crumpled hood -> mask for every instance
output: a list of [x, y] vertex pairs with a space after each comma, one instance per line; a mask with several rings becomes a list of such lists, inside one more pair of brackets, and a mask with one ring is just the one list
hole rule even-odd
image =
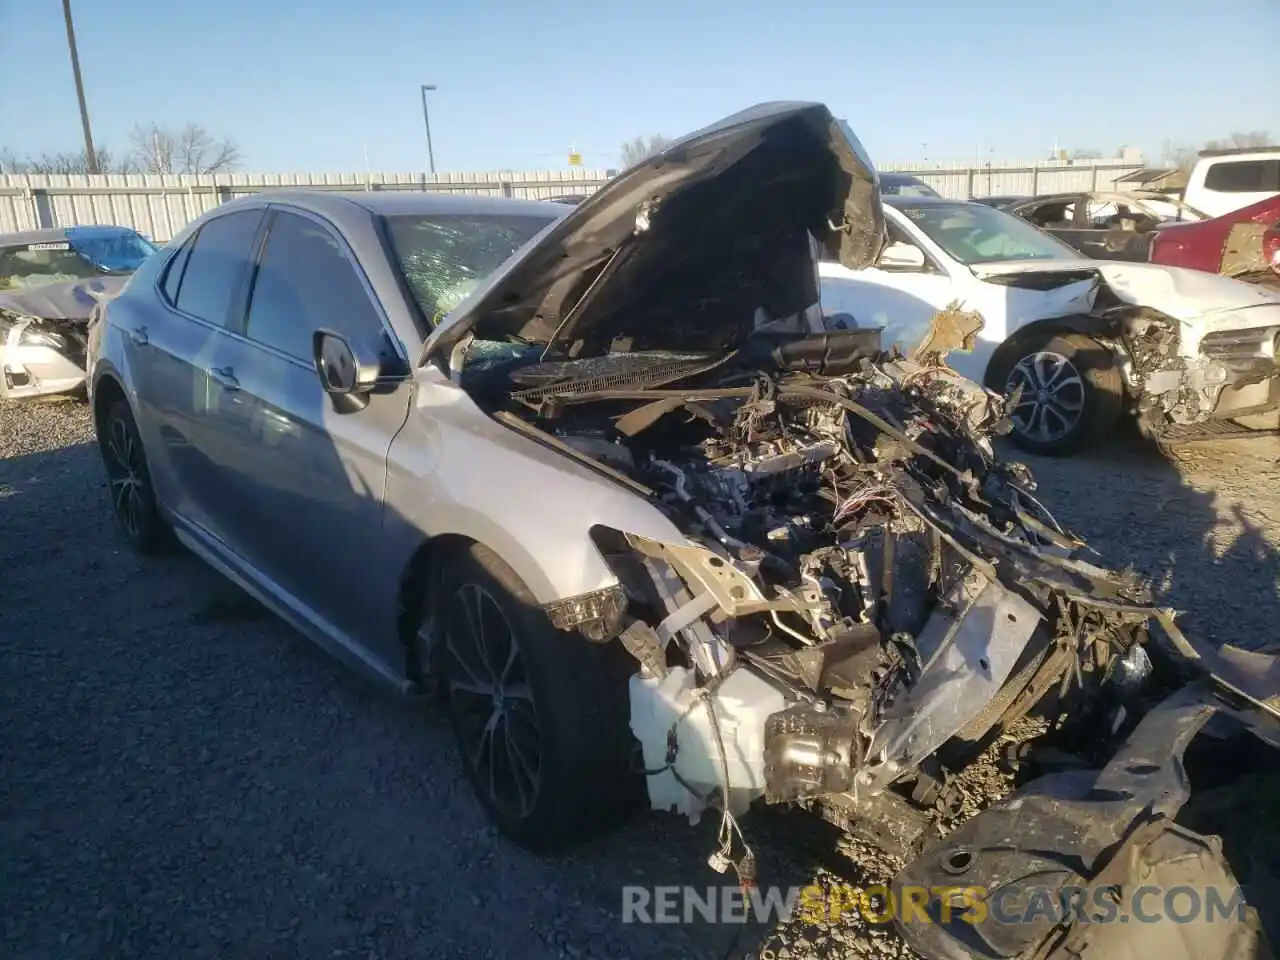
[[1280, 322], [1280, 292], [1220, 275], [1183, 268], [1144, 263], [1099, 262], [1098, 267], [1108, 285], [1117, 296], [1126, 301], [1151, 307], [1183, 322], [1202, 322], [1210, 329], [1237, 328], [1241, 323], [1240, 311], [1255, 311], [1259, 324]]
[[96, 302], [95, 295], [108, 298], [118, 294], [129, 278], [117, 276], [106, 276], [99, 278], [92, 278], [49, 284], [12, 292], [0, 293], [0, 309], [19, 315], [46, 320], [76, 320], [87, 321]]
[[1005, 261], [974, 265], [971, 269], [977, 277], [997, 281], [1024, 275], [1040, 275], [1093, 273], [1100, 276], [1118, 298], [1128, 303], [1149, 307], [1208, 333], [1215, 330], [1246, 328], [1280, 322], [1280, 291], [1207, 272], [1157, 264], [1064, 257], [1060, 259]]
[[633, 349], [714, 349], [749, 332], [759, 306], [775, 319], [799, 313], [819, 301], [810, 234], [825, 248], [824, 254], [855, 270], [873, 263], [883, 244], [884, 221], [873, 165], [858, 140], [822, 103], [769, 103], [750, 108], [687, 136], [626, 171], [536, 236], [445, 318], [427, 342], [425, 356], [446, 351], [469, 332], [481, 339], [549, 343], [581, 357], [622, 340]]
[[970, 270], [981, 279], [986, 279], [1027, 274], [1073, 273], [1082, 271], [1097, 272], [1102, 261], [1084, 257], [1063, 257], [1051, 259], [1037, 259], [1003, 260], [971, 265]]

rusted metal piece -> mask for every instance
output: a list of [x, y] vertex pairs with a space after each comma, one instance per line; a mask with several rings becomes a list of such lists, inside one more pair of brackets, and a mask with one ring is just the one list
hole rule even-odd
[[1220, 271], [1223, 276], [1234, 277], [1267, 271], [1269, 265], [1265, 258], [1263, 248], [1263, 237], [1269, 225], [1245, 222], [1234, 224], [1231, 228], [1224, 246]]
[[975, 347], [977, 335], [983, 328], [984, 320], [980, 312], [963, 310], [961, 300], [955, 300], [933, 316], [929, 331], [912, 353], [910, 359], [916, 362], [929, 365], [941, 364], [946, 355], [957, 350], [970, 351]]

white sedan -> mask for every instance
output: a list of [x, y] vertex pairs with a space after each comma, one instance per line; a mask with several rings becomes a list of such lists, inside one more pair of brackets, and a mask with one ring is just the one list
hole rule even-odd
[[1110, 431], [1127, 408], [1133, 408], [1152, 433], [1171, 437], [1201, 429], [1208, 421], [1230, 421], [1280, 407], [1280, 294], [1224, 277], [1160, 265], [1087, 260], [1064, 243], [1016, 217], [984, 205], [951, 200], [901, 196], [884, 198], [889, 242], [876, 265], [858, 272], [828, 261], [820, 264], [822, 307], [828, 326], [884, 327], [884, 341], [912, 349], [924, 340], [938, 311], [953, 307], [979, 314], [983, 324], [969, 351], [952, 353], [947, 361], [959, 372], [1001, 393], [1021, 391], [1012, 415], [1015, 439], [1029, 450], [1053, 454], [1069, 453]]

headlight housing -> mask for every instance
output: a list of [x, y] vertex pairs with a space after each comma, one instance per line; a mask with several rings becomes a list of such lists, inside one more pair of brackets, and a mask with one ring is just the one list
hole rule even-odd
[[555, 628], [562, 630], [576, 630], [589, 640], [600, 642], [611, 640], [621, 631], [628, 603], [626, 594], [620, 584], [546, 604], [544, 609]]
[[34, 328], [29, 326], [22, 333], [19, 338], [19, 345], [46, 347], [58, 350], [66, 349], [66, 340], [62, 335], [46, 330]]

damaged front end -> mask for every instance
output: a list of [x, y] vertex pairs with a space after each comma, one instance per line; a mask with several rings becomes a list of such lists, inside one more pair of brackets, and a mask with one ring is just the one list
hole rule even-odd
[[1188, 337], [1181, 323], [1153, 309], [1124, 307], [1109, 316], [1120, 327], [1122, 343], [1130, 360], [1129, 378], [1138, 396], [1137, 411], [1142, 424], [1157, 438], [1193, 435], [1206, 424], [1229, 424], [1233, 419], [1273, 411], [1280, 406], [1280, 324], [1236, 330], [1213, 331], [1193, 340], [1194, 352], [1187, 350]]
[[86, 375], [86, 356], [89, 319], [99, 300], [110, 295], [122, 286], [123, 279], [108, 278], [52, 284], [19, 292], [0, 294], [0, 398], [22, 399], [71, 393], [83, 387]]
[[[709, 863], [753, 883], [757, 865], [735, 819], [755, 801], [805, 806], [852, 834], [908, 861], [893, 887], [902, 935], [926, 958], [1076, 957], [1089, 946], [1135, 956], [1157, 942], [1172, 956], [1243, 958], [1267, 940], [1254, 911], [1242, 902], [1231, 923], [1135, 927], [1090, 925], [1073, 914], [1031, 918], [1026, 898], [1069, 894], [1127, 910], [1141, 884], [1217, 891], [1225, 905], [1241, 895], [1215, 841], [1171, 822], [1188, 795], [1181, 752], [1212, 716], [1232, 720], [1273, 745], [1280, 743], [1277, 705], [1257, 692], [1261, 681], [1238, 663], [1209, 661], [1184, 638], [1169, 611], [1153, 607], [1135, 576], [1108, 571], [1038, 503], [1026, 468], [995, 458], [990, 437], [1008, 430], [1003, 401], [937, 363], [882, 354], [875, 332], [851, 331], [749, 342], [731, 357], [612, 358], [520, 364], [496, 374], [513, 388], [496, 418], [613, 476], [659, 507], [688, 537], [668, 544], [607, 527], [594, 528], [595, 542], [619, 577], [619, 586], [550, 609], [554, 621], [599, 642], [617, 638], [639, 664], [630, 681], [631, 730], [640, 744], [651, 807], [697, 818], [709, 807], [721, 811], [721, 844]], [[1022, 718], [1048, 720], [1050, 733], [1020, 747], [1071, 744], [1076, 768], [1043, 777], [1005, 803], [962, 823], [958, 778], [997, 739], [1018, 741]], [[1225, 681], [1191, 684], [1151, 709], [1173, 677], [1180, 682], [1200, 662]], [[914, 897], [915, 920], [900, 907]]]
[[494, 421], [634, 495], [624, 510], [584, 502], [582, 523], [613, 582], [544, 604], [551, 623], [599, 644], [617, 641], [636, 661], [629, 682], [630, 729], [639, 747], [651, 807], [697, 818], [710, 808], [720, 812], [720, 845], [708, 862], [751, 883], [757, 866], [735, 818], [755, 802], [798, 805], [909, 861], [961, 816], [959, 777], [1000, 738], [1020, 739], [1023, 718], [1046, 721], [1058, 740], [1091, 761], [1107, 757], [1143, 715], [1164, 664], [1186, 658], [1171, 616], [1153, 606], [1137, 576], [1108, 570], [1038, 502], [1028, 469], [995, 456], [992, 439], [1009, 431], [1008, 402], [943, 365], [944, 354], [971, 341], [981, 318], [946, 310], [912, 358], [884, 350], [877, 330], [822, 331], [814, 246], [853, 270], [872, 263], [884, 238], [874, 172], [853, 137], [817, 105], [754, 108], [685, 139], [618, 178], [548, 229], [444, 319], [423, 350]]
[[807, 805], [847, 830], [906, 856], [920, 848], [931, 828], [956, 812], [955, 776], [1016, 721], [1047, 702], [1109, 734], [1122, 727], [1126, 703], [1150, 670], [1147, 626], [1154, 614], [1135, 579], [1093, 565], [1084, 544], [1062, 529], [1036, 500], [1028, 471], [995, 458], [990, 437], [1008, 430], [1002, 400], [943, 366], [881, 353], [876, 331], [755, 336], [727, 357], [618, 355], [571, 361], [503, 360], [488, 364], [479, 350], [464, 382], [475, 394], [508, 397], [496, 419], [626, 484], [673, 520], [688, 542], [662, 543], [599, 525], [593, 535], [621, 585], [548, 612], [560, 627], [580, 626], [591, 640], [619, 639], [640, 664], [630, 686], [632, 729], [643, 750], [651, 806], [696, 817], [710, 805], [736, 815], [756, 800]]
[[1095, 305], [1095, 314], [1112, 332], [1128, 360], [1126, 373], [1141, 424], [1158, 440], [1222, 435], [1235, 419], [1273, 411], [1280, 407], [1280, 297], [1269, 291], [1231, 279], [1174, 268], [1121, 264], [1100, 267], [1105, 284]]

